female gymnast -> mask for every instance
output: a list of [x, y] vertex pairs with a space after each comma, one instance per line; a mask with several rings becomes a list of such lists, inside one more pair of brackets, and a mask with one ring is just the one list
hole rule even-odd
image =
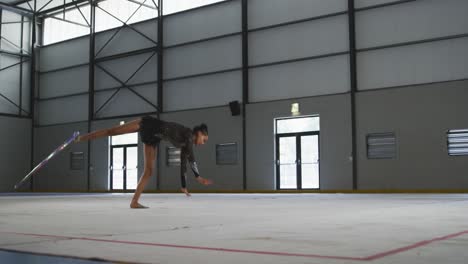
[[209, 185], [213, 182], [200, 176], [193, 152], [193, 145], [204, 145], [208, 139], [208, 127], [204, 124], [194, 127], [193, 130], [177, 123], [168, 122], [149, 116], [144, 116], [122, 125], [106, 129], [98, 130], [78, 137], [74, 142], [81, 142], [107, 136], [112, 136], [130, 133], [139, 132], [141, 140], [144, 144], [144, 171], [139, 181], [130, 205], [131, 208], [149, 208], [141, 205], [138, 201], [154, 169], [157, 152], [157, 145], [162, 140], [167, 140], [176, 147], [181, 149], [181, 191], [188, 196], [191, 196], [186, 187], [186, 165], [188, 160], [192, 170], [198, 182], [204, 185]]

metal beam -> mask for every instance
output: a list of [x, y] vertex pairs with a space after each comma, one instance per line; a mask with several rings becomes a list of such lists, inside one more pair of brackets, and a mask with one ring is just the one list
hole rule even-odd
[[[90, 8], [90, 17], [89, 48], [89, 73], [88, 106], [88, 118], [87, 127], [88, 133], [91, 132], [91, 128], [94, 117], [94, 109], [95, 71], [95, 10], [96, 4], [93, 0], [89, 0]], [[90, 183], [91, 175], [90, 169], [91, 163], [91, 141], [87, 141], [87, 153], [88, 151], [87, 160], [87, 187], [88, 193], [91, 189]]]
[[158, 47], [151, 47], [149, 48], [138, 50], [127, 52], [116, 54], [113, 55], [100, 57], [95, 59], [95, 62], [101, 62], [123, 58], [151, 52], [155, 52], [158, 51]]
[[400, 0], [398, 1], [386, 3], [378, 4], [371, 6], [366, 7], [358, 8], [355, 9], [355, 12], [363, 11], [373, 9], [381, 8], [391, 6], [408, 3], [416, 1], [420, 1], [418, 0]]
[[131, 29], [145, 38], [152, 42], [156, 45], [158, 45], [159, 44], [147, 36], [143, 33], [136, 29], [132, 26], [126, 23], [136, 14], [136, 12], [141, 8], [141, 4], [130, 16], [125, 22], [121, 20], [115, 16], [104, 9], [98, 6], [97, 7], [115, 19], [124, 24], [122, 25], [124, 26], [119, 27], [114, 33], [105, 43], [98, 51], [96, 54], [97, 57], [102, 51], [118, 33], [125, 27], [127, 27]]
[[89, 64], [89, 62], [87, 62], [85, 63], [77, 64], [61, 68], [52, 69], [38, 72], [38, 73], [42, 75], [43, 74], [51, 73], [56, 72], [68, 70], [85, 66], [88, 66]]
[[30, 4], [28, 0], [27, 2], [26, 2], [29, 7], [31, 11], [34, 11], [34, 9]]
[[19, 24], [24, 22], [18, 21], [13, 21], [11, 22], [6, 22], [0, 23], [0, 25], [9, 24]]
[[[20, 57], [20, 64], [19, 83], [19, 115], [22, 115], [22, 98], [23, 80], [23, 57]], [[24, 16], [22, 16], [21, 19], [21, 28], [20, 32], [21, 36], [21, 41], [20, 45], [22, 51], [23, 48], [24, 28], [24, 23], [23, 25], [24, 20]]]
[[[100, 53], [120, 31], [124, 28], [126, 24], [136, 13], [139, 9], [138, 7], [129, 17], [125, 22], [120, 21], [125, 25], [120, 27], [112, 34], [112, 35], [104, 44], [98, 51], [96, 54], [97, 57]], [[103, 8], [98, 7], [101, 9]]]
[[129, 2], [144, 6], [145, 7], [155, 10], [158, 10], [157, 7], [155, 7], [145, 4], [141, 4], [143, 3], [133, 0], [126, 0]]
[[339, 11], [341, 12], [337, 12], [323, 15], [315, 16], [307, 18], [296, 20], [281, 23], [265, 26], [249, 29], [248, 30], [249, 34], [251, 32], [261, 31], [276, 28], [283, 27], [292, 25], [297, 24], [314, 21], [316, 20], [320, 20], [332, 17], [334, 17], [347, 14], [347, 11]]
[[139, 113], [123, 115], [115, 116], [105, 117], [95, 118], [96, 121], [104, 120], [115, 119], [122, 118], [135, 117], [145, 115], [151, 115], [159, 113], [157, 112], [147, 112], [145, 113]]
[[163, 0], [158, 0], [158, 24], [157, 31], [158, 29], [157, 38], [158, 43], [157, 48], [157, 104], [159, 113], [164, 113], [163, 90], [163, 53], [164, 49], [163, 44], [163, 25], [164, 21], [163, 10]]
[[189, 75], [173, 77], [164, 79], [165, 82], [180, 80], [193, 78], [198, 77], [213, 75], [218, 74], [226, 73], [236, 71], [241, 71], [242, 69], [242, 67], [238, 67], [234, 68], [231, 68], [223, 70], [207, 72]]
[[352, 128], [351, 126], [352, 146], [352, 178], [353, 190], [358, 190], [358, 181], [357, 158], [357, 139], [356, 116], [356, 100], [355, 98], [357, 90], [357, 78], [356, 47], [356, 42], [355, 19], [355, 13], [354, 0], [348, 0], [348, 9], [349, 43], [350, 69], [350, 81], [351, 89], [350, 93], [351, 105], [351, 120]]
[[11, 4], [14, 5], [16, 5], [14, 6], [19, 5], [25, 3], [26, 3], [30, 4], [28, 3], [32, 1], [30, 0], [19, 0]]
[[[49, 13], [51, 13], [58, 11], [63, 12], [64, 7], [66, 9], [70, 7], [72, 7], [78, 4], [84, 3], [88, 3], [91, 1], [89, 0], [78, 0], [71, 2], [67, 3], [64, 5], [62, 5], [45, 10], [37, 13], [38, 16], [41, 17], [47, 14], [54, 15]], [[95, 3], [96, 3], [96, 1], [92, 1]]]
[[[3, 11], [4, 10], [0, 9], [0, 24], [3, 18]], [[0, 25], [0, 37], [2, 34], [2, 28], [3, 28], [1, 24]], [[1, 52], [1, 46], [2, 42], [1, 44], [1, 38], [0, 41], [0, 54]]]
[[11, 117], [17, 118], [30, 119], [30, 117], [28, 116], [22, 116], [15, 114], [4, 113], [0, 113], [0, 116]]
[[[155, 54], [154, 52], [134, 73], [126, 80], [122, 81], [114, 75], [98, 64], [95, 65], [98, 67], [107, 74], [122, 85], [123, 86], [128, 89], [143, 100], [152, 106], [157, 110], [159, 110], [158, 109], [157, 105], [155, 105], [150, 101], [143, 96], [138, 93], [131, 88], [131, 85], [128, 85], [128, 83], [139, 71]], [[105, 105], [101, 106], [99, 110], [103, 109], [101, 108]], [[120, 87], [118, 91], [117, 89], [117, 93], [120, 89]], [[95, 115], [98, 113], [97, 111]]]
[[101, 6], [96, 6], [100, 9], [124, 25], [121, 26], [125, 26], [128, 27], [134, 31], [155, 44], [157, 44], [154, 40], [150, 38], [143, 33], [133, 27], [132, 25], [128, 24], [128, 23], [133, 16], [142, 6], [141, 4], [125, 22], [108, 11], [103, 8], [99, 7]]
[[89, 28], [89, 25], [82, 24], [74, 21], [72, 21], [65, 19], [52, 16], [50, 17], [49, 18], [57, 20], [64, 22], [65, 22], [79, 26]]
[[19, 109], [21, 113], [21, 110], [25, 112], [25, 113], [29, 115], [29, 113], [23, 109], [21, 109], [19, 105], [14, 102], [14, 101], [10, 99], [6, 96], [1, 93], [0, 92], [0, 97], [3, 98], [10, 103]]
[[[37, 6], [37, 0], [34, 0], [34, 14], [31, 21], [31, 29], [32, 33], [31, 38], [31, 54], [30, 77], [30, 115], [32, 120], [31, 133], [31, 142], [30, 165], [31, 171], [34, 167], [34, 150], [35, 152], [34, 143], [35, 143], [34, 138], [35, 109], [35, 101], [36, 73], [35, 62], [36, 64], [35, 55], [36, 31], [36, 17], [35, 13]], [[34, 181], [33, 176], [30, 181], [30, 191], [34, 191]]]
[[45, 4], [38, 10], [37, 9], [37, 13], [39, 13], [52, 2], [55, 0], [50, 0]]
[[27, 17], [31, 17], [33, 16], [33, 12], [30, 10], [15, 6], [9, 4], [3, 3], [0, 2], [0, 8], [6, 10], [22, 15], [29, 16]]
[[246, 155], [247, 154], [246, 147], [246, 107], [249, 101], [249, 76], [248, 41], [248, 0], [242, 0], [241, 6], [242, 34], [242, 107], [242, 127], [243, 149], [243, 190], [247, 190], [247, 177], [246, 164], [247, 160]]
[[[153, 4], [157, 7], [158, 11], [158, 16], [157, 23], [158, 21], [157, 32], [157, 43], [158, 41], [157, 49], [158, 47], [157, 54], [157, 107], [158, 105], [157, 117], [160, 118], [163, 111], [163, 51], [164, 50], [163, 43], [163, 22], [164, 18], [163, 13], [163, 0], [159, 0], [157, 5], [154, 0], [152, 0]], [[160, 191], [161, 173], [161, 155], [157, 155], [156, 189]], [[159, 150], [160, 144], [157, 145]]]
[[[82, 17], [84, 19], [88, 26], [89, 27], [91, 26], [90, 22], [89, 22], [82, 12], [80, 6], [79, 8], [78, 4], [75, 4], [76, 9], [78, 10]], [[71, 1], [74, 2], [74, 0]]]
[[115, 96], [123, 87], [124, 86], [120, 87], [104, 102], [96, 111], [95, 114], [96, 116]]
[[[21, 53], [19, 54], [23, 55], [23, 52], [27, 54], [27, 55], [31, 55], [28, 52], [21, 47], [12, 42], [6, 38], [2, 36], [0, 36], [0, 39], [3, 39], [11, 45], [19, 49]], [[6, 53], [5, 51], [4, 53]]]

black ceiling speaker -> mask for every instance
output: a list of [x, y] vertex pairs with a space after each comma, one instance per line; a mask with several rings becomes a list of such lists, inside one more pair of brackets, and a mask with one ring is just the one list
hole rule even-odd
[[240, 109], [240, 105], [238, 101], [233, 101], [229, 103], [229, 105], [231, 112], [232, 116], [236, 116], [240, 115], [241, 111]]

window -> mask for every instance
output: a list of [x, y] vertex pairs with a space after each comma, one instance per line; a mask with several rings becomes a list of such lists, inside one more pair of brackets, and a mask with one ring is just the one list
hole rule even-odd
[[90, 30], [88, 23], [90, 22], [90, 10], [89, 5], [84, 5], [77, 8], [70, 9], [64, 12], [60, 12], [54, 13], [44, 19], [44, 28], [43, 39], [44, 45], [46, 45], [89, 34]]
[[455, 130], [449, 130], [447, 133], [448, 155], [452, 156], [467, 156], [468, 154], [468, 129], [459, 129]]
[[186, 10], [191, 9], [202, 6], [224, 1], [225, 0], [163, 0], [163, 7], [164, 11], [163, 14], [165, 15], [183, 11]]
[[[156, 7], [158, 0], [106, 0], [99, 1], [95, 10], [95, 32], [100, 32], [106, 30], [123, 26], [125, 21], [126, 24], [131, 24], [158, 17], [158, 10]], [[66, 9], [47, 14], [44, 20], [44, 30], [43, 41], [45, 45], [67, 40], [73, 38], [90, 34], [90, 14], [91, 12], [89, 4], [86, 2], [75, 6], [71, 6]], [[164, 0], [163, 4], [164, 14], [170, 14], [218, 2], [225, 0]]]
[[170, 147], [168, 147], [167, 150], [167, 165], [175, 167], [176, 166], [180, 166], [181, 162], [181, 160], [180, 158], [181, 152], [180, 148]]
[[302, 117], [282, 119], [276, 119], [277, 125], [276, 123], [277, 134], [292, 133], [296, 133], [314, 131], [320, 131], [320, 118], [317, 116], [313, 116], [311, 117]]
[[223, 144], [217, 144], [216, 147], [216, 164], [219, 165], [228, 165], [237, 164], [237, 143], [227, 143]]
[[123, 26], [123, 22], [130, 24], [158, 17], [158, 11], [154, 4], [158, 0], [153, 1], [147, 0], [148, 1], [140, 0], [107, 0], [98, 3], [98, 7], [96, 9], [96, 25], [95, 30], [98, 32], [117, 27]]
[[396, 139], [395, 134], [391, 132], [392, 133], [379, 133], [371, 134], [367, 135], [367, 155], [368, 159], [391, 159], [396, 157]]
[[[122, 26], [125, 24], [130, 24], [157, 17], [158, 13], [154, 3], [158, 1], [131, 0], [107, 0], [98, 2], [95, 12], [95, 32], [98, 32]], [[65, 11], [60, 11], [49, 14], [44, 20], [44, 35], [43, 37], [44, 45], [50, 44], [89, 34], [90, 30], [89, 24], [90, 22], [90, 6], [86, 3], [77, 8], [74, 6]]]
[[119, 145], [138, 144], [138, 133], [128, 133], [130, 134], [125, 134], [111, 137], [111, 144], [112, 146]]

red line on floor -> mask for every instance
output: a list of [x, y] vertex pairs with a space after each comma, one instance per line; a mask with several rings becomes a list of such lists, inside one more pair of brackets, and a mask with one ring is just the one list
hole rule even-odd
[[208, 247], [194, 246], [170, 244], [131, 241], [119, 240], [114, 240], [84, 237], [64, 236], [39, 234], [12, 232], [0, 232], [0, 233], [22, 235], [27, 236], [46, 237], [50, 238], [69, 239], [102, 242], [122, 244], [139, 245], [162, 247], [188, 249], [238, 253], [245, 253], [266, 255], [270, 255], [290, 257], [323, 258], [322, 259], [348, 260], [357, 261], [372, 261], [421, 247], [436, 242], [451, 239], [468, 233], [468, 229], [460, 232], [451, 234], [444, 236], [422, 241], [403, 247], [398, 248], [373, 255], [366, 257], [352, 257], [340, 256], [324, 255], [312, 254], [290, 253], [284, 252], [264, 251], [250, 250], [236, 249], [222, 248]]
[[380, 253], [364, 258], [366, 260], [370, 261], [386, 257], [386, 256], [393, 255], [403, 252], [407, 251], [427, 245], [435, 242], [442, 241], [450, 239], [467, 234], [468, 234], [468, 230], [464, 231], [463, 231], [456, 233], [450, 234], [445, 236], [433, 238], [433, 239], [421, 241], [407, 246], [398, 248]]
[[312, 254], [289, 253], [283, 252], [276, 252], [264, 251], [248, 250], [236, 249], [220, 248], [208, 247], [192, 246], [171, 244], [167, 244], [146, 242], [142, 242], [119, 240], [113, 240], [94, 238], [81, 237], [65, 236], [52, 235], [38, 234], [27, 233], [7, 232], [0, 232], [5, 233], [21, 235], [30, 236], [43, 237], [65, 239], [70, 239], [92, 241], [114, 243], [123, 244], [152, 246], [174, 248], [190, 249], [201, 250], [226, 252], [239, 253], [246, 253], [268, 255], [295, 257], [321, 258], [326, 259], [349, 260], [360, 261], [365, 260], [362, 258], [348, 257], [336, 256], [332, 256]]

